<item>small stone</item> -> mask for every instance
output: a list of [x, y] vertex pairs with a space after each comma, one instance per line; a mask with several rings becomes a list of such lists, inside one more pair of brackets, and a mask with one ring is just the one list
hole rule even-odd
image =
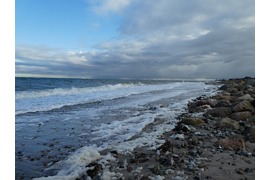
[[150, 167], [150, 169], [152, 172], [153, 173], [157, 175], [161, 175], [161, 171], [160, 173], [161, 170], [160, 165], [156, 164], [158, 165], [156, 165], [152, 167]]
[[172, 159], [169, 157], [162, 157], [160, 158], [159, 159], [159, 163], [162, 165], [167, 166], [171, 166], [172, 164]]
[[241, 168], [239, 168], [235, 170], [236, 172], [237, 173], [241, 175], [245, 174], [244, 173], [244, 170]]
[[127, 167], [127, 171], [130, 172], [134, 169], [131, 165], [128, 165]]

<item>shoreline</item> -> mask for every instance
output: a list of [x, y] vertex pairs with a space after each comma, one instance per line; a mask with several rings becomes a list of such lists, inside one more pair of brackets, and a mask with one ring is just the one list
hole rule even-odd
[[[217, 94], [211, 97], [199, 97], [187, 103], [188, 113], [178, 114], [176, 118], [178, 121], [174, 129], [168, 132], [164, 133], [161, 138], [166, 142], [158, 148], [153, 150], [148, 149], [144, 147], [135, 148], [131, 154], [122, 154], [113, 149], [100, 152], [101, 156], [105, 157], [109, 154], [113, 157], [103, 164], [98, 161], [90, 163], [84, 177], [90, 177], [93, 179], [187, 179], [228, 179], [228, 177], [235, 179], [255, 179], [255, 79], [251, 78], [244, 78], [240, 79], [235, 79], [216, 81], [212, 82], [222, 85]], [[151, 130], [152, 126], [150, 123], [144, 130]]]

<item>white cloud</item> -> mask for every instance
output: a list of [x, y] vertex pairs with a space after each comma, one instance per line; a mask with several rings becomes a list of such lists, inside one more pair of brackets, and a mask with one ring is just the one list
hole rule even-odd
[[[30, 64], [36, 67], [48, 67], [46, 73], [59, 75], [88, 77], [99, 78], [226, 78], [248, 76], [255, 76], [255, 25], [254, 0], [229, 0], [225, 1], [207, 0], [195, 0], [191, 1], [179, 0], [169, 0], [171, 1], [157, 0], [153, 1], [147, 0], [138, 0], [134, 1], [126, 0], [111, 1], [107, 0], [103, 0], [100, 4], [95, 6], [99, 13], [117, 12], [122, 11], [122, 20], [123, 24], [119, 27], [120, 36], [116, 39], [106, 41], [95, 47], [95, 50], [83, 51], [72, 51], [68, 52], [39, 47], [19, 46], [16, 50], [16, 56], [18, 60], [16, 66], [16, 72], [21, 73], [23, 65]], [[124, 10], [129, 6], [129, 12]]]
[[93, 10], [98, 14], [105, 14], [113, 12], [113, 13], [117, 13], [119, 12], [128, 6], [131, 2], [131, 0], [100, 0], [98, 4], [95, 5], [97, 6], [94, 6]]

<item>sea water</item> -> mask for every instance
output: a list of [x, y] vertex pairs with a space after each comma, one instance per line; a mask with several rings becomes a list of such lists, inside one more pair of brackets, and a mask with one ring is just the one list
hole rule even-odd
[[[74, 172], [81, 170], [85, 164], [84, 159], [90, 163], [87, 159], [89, 153], [99, 155], [98, 151], [108, 148], [124, 152], [132, 151], [135, 147], [146, 146], [150, 148], [155, 148], [160, 145], [163, 141], [160, 137], [163, 133], [172, 129], [176, 123], [175, 116], [185, 111], [186, 104], [193, 98], [203, 95], [209, 96], [216, 92], [216, 86], [200, 82], [192, 82], [160, 80], [109, 80], [87, 79], [27, 78], [16, 78], [15, 106], [16, 110], [15, 114], [16, 160], [15, 164], [16, 170], [16, 179], [28, 179], [62, 174], [66, 177], [75, 177]], [[158, 118], [160, 122], [154, 126], [154, 130], [150, 132], [143, 132], [143, 128], [150, 123], [154, 124]], [[66, 163], [73, 159], [72, 163]], [[74, 163], [79, 159], [78, 164]], [[72, 166], [71, 170], [68, 166]]]

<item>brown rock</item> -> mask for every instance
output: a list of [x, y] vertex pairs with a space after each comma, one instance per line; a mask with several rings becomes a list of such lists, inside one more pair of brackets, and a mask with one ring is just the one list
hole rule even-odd
[[225, 95], [220, 94], [215, 96], [214, 96], [211, 98], [218, 100], [225, 100], [232, 101], [233, 99], [233, 97], [231, 96], [229, 96], [225, 94]]
[[230, 115], [229, 117], [233, 119], [238, 121], [242, 121], [246, 120], [251, 117], [252, 113], [249, 111], [244, 111], [242, 112], [237, 112]]
[[216, 144], [221, 146], [226, 149], [235, 150], [245, 150], [245, 143], [243, 138], [239, 137], [234, 137], [228, 138], [228, 137], [224, 139], [222, 139], [217, 141]]
[[202, 119], [198, 118], [184, 118], [182, 119], [182, 123], [183, 123], [187, 125], [191, 125], [196, 126], [203, 124], [204, 122]]
[[246, 94], [240, 97], [236, 99], [240, 101], [244, 100], [249, 101], [249, 102], [254, 101], [254, 97], [253, 99], [249, 94]]
[[208, 101], [210, 106], [213, 107], [215, 107], [218, 101], [215, 99], [209, 99]]
[[238, 92], [238, 89], [236, 88], [229, 88], [226, 90], [230, 93], [234, 93]]
[[231, 115], [232, 111], [230, 107], [216, 107], [218, 108], [208, 109], [206, 113], [208, 115], [210, 115], [214, 117], [227, 117], [230, 113]]
[[188, 104], [188, 108], [190, 113], [199, 112], [203, 112], [203, 109], [205, 109], [204, 106], [206, 106], [210, 105], [210, 102], [207, 100], [200, 100], [196, 101], [190, 102]]
[[233, 130], [238, 130], [240, 127], [239, 123], [237, 121], [233, 120], [230, 118], [223, 118], [223, 120], [222, 118], [218, 124], [218, 127], [222, 129], [224, 128], [235, 129]]
[[164, 154], [168, 151], [170, 151], [172, 148], [173, 147], [171, 143], [169, 143], [171, 142], [167, 140], [164, 144], [163, 144], [157, 149], [160, 149], [160, 152]]
[[242, 101], [237, 104], [232, 108], [233, 112], [249, 111], [253, 113], [255, 112], [255, 109], [249, 101], [244, 100]]
[[219, 100], [216, 105], [215, 107], [230, 107], [232, 105], [230, 101], [228, 100]]

